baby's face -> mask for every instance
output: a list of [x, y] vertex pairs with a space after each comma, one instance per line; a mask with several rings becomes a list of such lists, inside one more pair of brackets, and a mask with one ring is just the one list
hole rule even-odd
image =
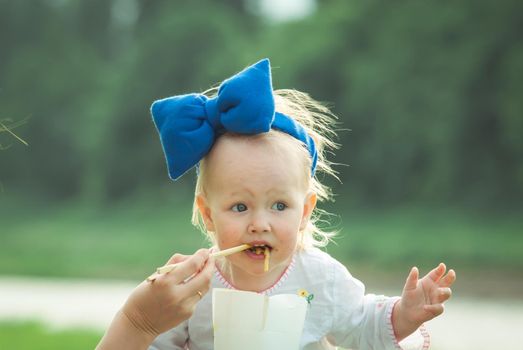
[[242, 244], [265, 245], [270, 249], [270, 266], [268, 272], [264, 272], [264, 254], [259, 255], [249, 250], [229, 256], [233, 275], [243, 280], [256, 276], [273, 277], [278, 278], [288, 265], [296, 248], [299, 231], [304, 228], [315, 203], [315, 198], [308, 191], [308, 181], [304, 163], [299, 154], [292, 149], [274, 149], [266, 138], [259, 138], [246, 140], [241, 138], [219, 138], [208, 158], [206, 171], [205, 196], [200, 199], [202, 213], [208, 230], [213, 232], [217, 243], [220, 249], [225, 249]]

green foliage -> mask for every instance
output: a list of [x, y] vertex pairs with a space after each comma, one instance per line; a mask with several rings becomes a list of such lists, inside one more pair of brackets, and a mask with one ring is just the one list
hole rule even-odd
[[[510, 113], [518, 110], [521, 115], [519, 99], [514, 96], [523, 94], [521, 49], [519, 12], [523, 9], [519, 1], [468, 1], [457, 3], [449, 1], [427, 2], [408, 1], [396, 2], [372, 1], [363, 3], [356, 1], [330, 1], [313, 16], [305, 21], [276, 28], [270, 34], [271, 41], [267, 48], [286, 71], [282, 85], [293, 85], [312, 92], [321, 99], [334, 102], [335, 109], [351, 132], [341, 132], [342, 151], [336, 159], [352, 166], [342, 172], [342, 180], [347, 183], [358, 202], [390, 204], [418, 200], [470, 204], [488, 207], [502, 203], [522, 203], [521, 158], [521, 119]], [[289, 45], [289, 39], [298, 36], [304, 39], [301, 45]]]
[[[154, 204], [143, 198], [136, 198], [124, 204], [96, 209], [73, 203], [43, 209], [43, 203], [34, 203], [30, 207], [21, 202], [11, 201], [9, 206], [0, 206], [0, 212], [4, 212], [6, 220], [2, 220], [2, 243], [0, 247], [0, 274], [32, 275], [81, 278], [87, 277], [132, 279], [141, 280], [175, 253], [190, 254], [201, 247], [208, 247], [205, 236], [190, 225], [190, 192], [178, 193], [176, 200], [166, 198], [172, 194], [167, 193]], [[338, 237], [327, 247], [327, 251], [352, 269], [363, 267], [375, 271], [383, 270], [390, 274], [396, 271], [406, 272], [414, 263], [426, 270], [443, 260], [456, 270], [495, 269], [515, 272], [523, 268], [521, 257], [523, 238], [519, 233], [523, 220], [515, 215], [501, 215], [485, 217], [446, 208], [435, 209], [406, 207], [386, 210], [360, 210], [340, 208], [341, 218], [338, 227], [341, 231]]]
[[126, 197], [144, 189], [159, 192], [167, 181], [161, 151], [147, 108], [154, 99], [174, 94], [204, 90], [261, 57], [271, 57], [274, 68], [274, 83], [277, 88], [296, 87], [332, 104], [347, 131], [340, 132], [341, 150], [334, 160], [351, 166], [339, 169], [345, 186], [335, 188], [343, 198], [373, 206], [422, 201], [457, 204], [484, 208], [520, 206], [523, 193], [522, 137], [523, 45], [520, 38], [522, 2], [516, 0], [488, 1], [389, 2], [385, 1], [318, 1], [317, 12], [303, 20], [274, 25], [245, 10], [244, 1], [111, 2], [106, 1], [62, 2], [40, 0], [31, 3], [0, 1], [0, 106], [0, 118], [32, 118], [19, 132], [32, 146], [29, 152], [18, 145], [0, 155], [0, 176], [10, 191], [31, 193], [51, 199], [78, 198], [95, 203]]
[[0, 273], [81, 277], [142, 278], [174, 252], [190, 253], [207, 242], [189, 223], [194, 175], [189, 175], [173, 184], [168, 180], [160, 145], [148, 111], [153, 99], [206, 89], [261, 57], [271, 57], [275, 88], [297, 88], [333, 105], [345, 131], [340, 132], [341, 151], [331, 160], [350, 166], [338, 168], [343, 184], [332, 182], [338, 201], [328, 209], [341, 215], [341, 238], [327, 250], [347, 265], [406, 270], [413, 262], [427, 268], [442, 260], [458, 269], [495, 268], [514, 271], [522, 268], [521, 213], [523, 193], [523, 98], [522, 2], [517, 0], [420, 2], [412, 0], [398, 2], [341, 0], [319, 1], [316, 13], [302, 20], [274, 25], [246, 11], [242, 1], [61, 1], [38, 0], [30, 2], [0, 1], [0, 121], [28, 122], [18, 127], [15, 133], [30, 144], [28, 148], [0, 129], [0, 146], [12, 146], [0, 153]]
[[151, 270], [167, 261], [173, 253], [191, 254], [200, 247], [208, 246], [203, 234], [197, 231], [190, 223], [190, 208], [186, 205], [189, 194], [182, 195], [178, 193], [177, 199], [156, 198], [159, 202], [152, 206], [149, 199], [131, 200], [127, 203], [117, 206], [97, 208], [81, 203], [71, 203], [54, 206], [39, 202], [29, 205], [15, 201], [9, 201], [9, 205], [0, 206], [0, 212], [6, 215], [1, 225], [2, 241], [0, 248], [0, 274], [68, 277], [125, 278], [140, 278], [149, 274]]
[[103, 335], [98, 332], [87, 330], [65, 330], [57, 331], [51, 330], [38, 323], [30, 322], [0, 322], [0, 349], [32, 350], [36, 348], [40, 350], [53, 350], [62, 349], [73, 350], [94, 349]]
[[426, 269], [430, 268], [443, 261], [457, 270], [490, 269], [502, 269], [516, 271], [522, 267], [521, 252], [523, 248], [523, 240], [517, 232], [523, 224], [523, 220], [515, 215], [498, 214], [487, 217], [473, 213], [467, 213], [451, 208], [435, 208], [404, 207], [377, 211], [350, 210], [343, 218], [343, 228], [337, 244], [330, 245], [328, 251], [350, 266], [354, 263], [377, 269], [385, 267], [393, 270], [399, 268], [406, 270], [415, 264]]

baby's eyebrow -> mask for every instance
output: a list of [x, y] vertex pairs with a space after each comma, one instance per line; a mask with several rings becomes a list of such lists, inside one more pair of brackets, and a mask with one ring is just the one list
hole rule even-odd
[[271, 189], [270, 189], [265, 192], [267, 194], [283, 195], [287, 195], [289, 193], [288, 189], [284, 188], [279, 188], [273, 189], [275, 188]]
[[252, 197], [256, 196], [255, 195], [252, 191], [246, 188], [245, 189], [237, 190], [235, 190], [228, 195], [233, 196], [240, 196], [245, 194], [246, 193], [250, 195]]
[[[238, 197], [245, 196], [246, 194], [250, 196], [251, 197], [256, 197], [256, 193], [252, 190], [246, 187], [236, 187], [226, 194], [231, 197], [233, 197], [237, 196]], [[280, 187], [276, 188], [272, 187], [274, 188], [270, 188], [263, 192], [260, 192], [265, 195], [276, 196], [285, 196], [285, 197], [289, 195], [289, 189], [286, 187]]]

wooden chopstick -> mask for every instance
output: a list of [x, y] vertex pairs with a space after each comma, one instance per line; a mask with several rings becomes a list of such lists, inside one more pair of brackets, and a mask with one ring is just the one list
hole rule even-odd
[[[210, 256], [213, 257], [222, 257], [230, 255], [247, 249], [251, 247], [251, 246], [247, 244], [242, 245], [223, 250], [211, 253]], [[160, 267], [157, 268], [156, 272], [151, 275], [147, 278], [147, 281], [151, 282], [155, 280], [159, 275], [167, 273], [175, 269], [180, 263], [171, 264]]]

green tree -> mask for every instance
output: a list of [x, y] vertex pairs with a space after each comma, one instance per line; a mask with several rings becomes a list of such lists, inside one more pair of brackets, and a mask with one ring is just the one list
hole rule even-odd
[[523, 190], [521, 163], [521, 104], [517, 98], [523, 91], [521, 48], [521, 2], [508, 0], [494, 3], [488, 1], [440, 2], [333, 1], [321, 2], [316, 14], [307, 20], [277, 27], [269, 32], [265, 41], [278, 66], [282, 67], [278, 80], [285, 86], [294, 86], [313, 93], [319, 99], [333, 102], [336, 112], [351, 131], [341, 133], [342, 150], [336, 160], [351, 166], [342, 172], [342, 178], [358, 201], [388, 204], [414, 200], [468, 203], [490, 206], [498, 202], [520, 203]]

